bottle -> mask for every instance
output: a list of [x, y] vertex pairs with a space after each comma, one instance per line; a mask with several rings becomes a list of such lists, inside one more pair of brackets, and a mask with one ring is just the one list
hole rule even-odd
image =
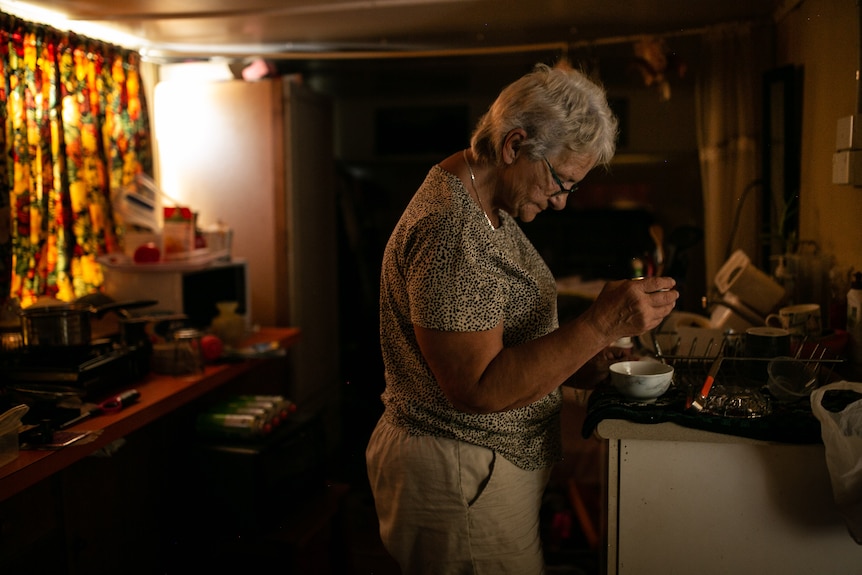
[[252, 413], [222, 413], [215, 411], [207, 411], [198, 415], [196, 421], [196, 431], [203, 436], [247, 439], [261, 436], [266, 434], [268, 430], [263, 419], [260, 415]]
[[858, 364], [862, 364], [862, 272], [856, 272], [847, 295], [847, 330], [849, 334], [849, 357], [852, 362]]
[[218, 309], [218, 315], [212, 319], [211, 331], [222, 340], [227, 347], [232, 348], [236, 348], [242, 340], [245, 334], [245, 322], [242, 316], [236, 313], [238, 303], [234, 301], [224, 301], [215, 303]]

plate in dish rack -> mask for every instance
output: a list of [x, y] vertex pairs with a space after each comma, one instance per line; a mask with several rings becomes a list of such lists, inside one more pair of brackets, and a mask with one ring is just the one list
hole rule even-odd
[[647, 332], [639, 336], [639, 341], [642, 347], [651, 353], [658, 354], [656, 346], [656, 340], [662, 355], [677, 355], [695, 357], [715, 357], [719, 352], [724, 334], [723, 329], [711, 327], [709, 318], [697, 314], [685, 312], [672, 312], [661, 326], [660, 331], [656, 332]]

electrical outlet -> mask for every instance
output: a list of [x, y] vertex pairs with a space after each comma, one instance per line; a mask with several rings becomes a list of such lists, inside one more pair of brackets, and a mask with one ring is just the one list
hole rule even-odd
[[832, 184], [847, 184], [855, 186], [862, 186], [862, 150], [846, 150], [833, 153], [833, 167]]

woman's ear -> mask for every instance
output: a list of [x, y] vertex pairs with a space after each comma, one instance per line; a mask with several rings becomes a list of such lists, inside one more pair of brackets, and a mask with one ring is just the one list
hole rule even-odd
[[506, 164], [514, 163], [520, 150], [521, 146], [527, 137], [526, 133], [523, 129], [517, 128], [510, 131], [506, 136], [503, 143], [502, 152], [502, 161]]

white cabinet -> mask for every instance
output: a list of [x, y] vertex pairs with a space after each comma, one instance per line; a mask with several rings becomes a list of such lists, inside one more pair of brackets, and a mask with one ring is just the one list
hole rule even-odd
[[763, 442], [689, 429], [670, 423], [645, 425], [607, 419], [598, 425], [597, 434], [609, 440], [607, 574], [711, 575], [780, 573], [784, 575], [801, 574], [862, 574], [862, 548], [853, 541], [833, 502], [823, 445], [794, 445]]

